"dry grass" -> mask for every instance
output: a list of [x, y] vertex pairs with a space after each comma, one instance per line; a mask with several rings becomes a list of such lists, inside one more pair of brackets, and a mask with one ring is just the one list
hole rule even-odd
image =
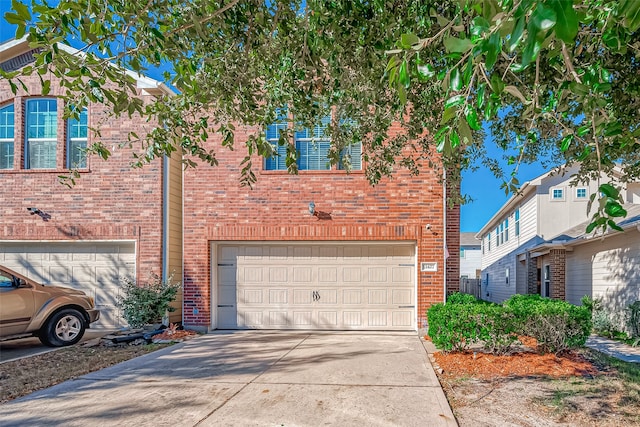
[[83, 347], [79, 345], [64, 348], [51, 352], [0, 364], [0, 403], [2, 403], [83, 375], [154, 351], [167, 346], [171, 344], [152, 344], [148, 345], [113, 347]]

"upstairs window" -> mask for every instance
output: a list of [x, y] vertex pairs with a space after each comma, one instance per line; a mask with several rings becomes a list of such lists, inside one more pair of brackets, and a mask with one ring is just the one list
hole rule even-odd
[[564, 192], [562, 188], [553, 188], [551, 191], [551, 200], [554, 201], [560, 201], [564, 200]]
[[69, 119], [67, 123], [67, 131], [68, 135], [67, 148], [67, 168], [72, 169], [87, 168], [87, 162], [86, 154], [87, 142], [88, 120], [86, 108], [80, 114], [78, 119]]
[[507, 217], [504, 221], [504, 240], [506, 243], [509, 239], [509, 221]]
[[463, 259], [465, 258], [465, 248], [462, 248], [461, 246], [460, 251], [460, 258]]
[[55, 99], [31, 99], [26, 101], [26, 130], [25, 153], [25, 169], [56, 169], [57, 121], [57, 104]]
[[488, 233], [487, 236], [487, 242], [488, 246], [487, 250], [490, 251], [491, 251], [491, 233]]
[[580, 200], [584, 200], [587, 199], [587, 189], [585, 188], [577, 188], [576, 191], [576, 199]]
[[516, 237], [519, 236], [520, 232], [520, 216], [519, 209], [516, 209], [515, 212], [514, 217], [515, 215], [515, 235]]
[[0, 108], [0, 169], [13, 169], [14, 155], [15, 124], [14, 107], [15, 105], [11, 104], [4, 107]]
[[[328, 156], [331, 144], [331, 139], [328, 134], [327, 130], [332, 120], [331, 114], [321, 118], [320, 122], [312, 128], [306, 128], [295, 131], [293, 137], [293, 142], [298, 155], [297, 163], [299, 170], [332, 170]], [[275, 122], [266, 128], [266, 138], [274, 147], [275, 155], [271, 158], [265, 160], [265, 170], [286, 170], [286, 145], [279, 145], [281, 134], [289, 129], [289, 123], [287, 109], [281, 109]], [[340, 161], [335, 168], [339, 170], [346, 169], [343, 159], [348, 156], [352, 170], [362, 170], [362, 147], [360, 143], [346, 148], [340, 154]]]

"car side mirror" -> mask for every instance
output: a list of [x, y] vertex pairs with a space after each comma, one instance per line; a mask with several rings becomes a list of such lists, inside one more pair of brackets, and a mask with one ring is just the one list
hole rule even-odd
[[28, 287], [27, 283], [25, 279], [20, 278], [19, 280], [18, 278], [18, 288], [27, 287]]

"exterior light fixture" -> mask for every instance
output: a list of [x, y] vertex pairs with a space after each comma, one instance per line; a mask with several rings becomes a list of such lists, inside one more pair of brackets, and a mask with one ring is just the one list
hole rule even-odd
[[29, 211], [31, 215], [38, 214], [42, 213], [41, 212], [38, 208], [33, 207], [29, 207], [28, 206], [27, 211]]
[[316, 211], [315, 210], [315, 204], [313, 201], [309, 203], [309, 208], [308, 206], [309, 212], [309, 214], [312, 216], [314, 216]]

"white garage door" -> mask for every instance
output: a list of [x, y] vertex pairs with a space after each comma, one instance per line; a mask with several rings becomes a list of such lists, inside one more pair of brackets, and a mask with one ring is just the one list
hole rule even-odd
[[0, 264], [16, 271], [43, 284], [60, 285], [79, 289], [94, 297], [97, 307], [101, 312], [101, 319], [91, 327], [119, 327], [124, 325], [124, 321], [118, 316], [118, 311], [115, 306], [121, 277], [135, 277], [135, 242], [65, 242], [61, 243], [47, 242], [1, 242], [0, 247]]
[[415, 250], [413, 244], [342, 244], [293, 244], [261, 244], [219, 245], [213, 250], [217, 273], [212, 282], [216, 287], [217, 328], [222, 329], [316, 329], [339, 330], [415, 330]]

